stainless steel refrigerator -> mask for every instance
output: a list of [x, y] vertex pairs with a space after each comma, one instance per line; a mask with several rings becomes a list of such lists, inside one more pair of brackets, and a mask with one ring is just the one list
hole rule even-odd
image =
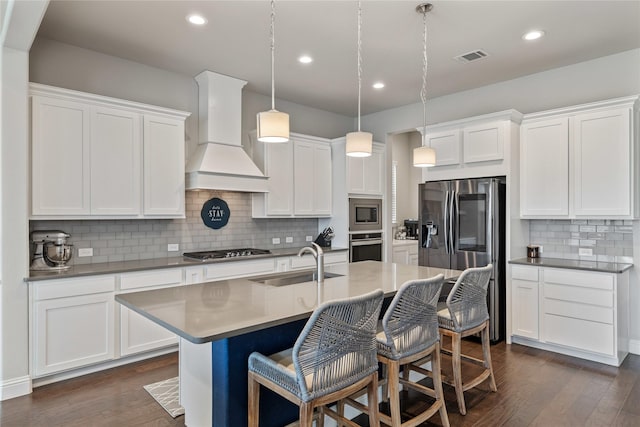
[[458, 180], [425, 182], [419, 185], [419, 265], [463, 270], [470, 267], [480, 267], [492, 263], [494, 268], [489, 285], [487, 298], [490, 317], [490, 336], [492, 341], [499, 341], [505, 338], [506, 307], [505, 302], [505, 200], [506, 186], [504, 177], [494, 177]]

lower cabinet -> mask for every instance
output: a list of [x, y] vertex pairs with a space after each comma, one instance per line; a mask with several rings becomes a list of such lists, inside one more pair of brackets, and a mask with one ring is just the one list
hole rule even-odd
[[[120, 356], [125, 356], [177, 344], [178, 337], [163, 327], [157, 324], [122, 305], [118, 304], [120, 311]], [[120, 290], [126, 292], [147, 290], [178, 286], [183, 283], [183, 271], [181, 267], [174, 269], [167, 269], [120, 274]], [[168, 312], [172, 311], [173, 305], [165, 307]], [[157, 308], [162, 310], [163, 306]]]
[[593, 272], [580, 270], [512, 265], [511, 277], [512, 303], [512, 338], [514, 342], [584, 358], [616, 366], [620, 365], [628, 353], [629, 329], [628, 319], [629, 311], [629, 272], [617, 273]]
[[114, 359], [114, 303], [113, 292], [115, 288], [115, 275], [63, 280], [65, 279], [38, 282], [30, 286], [30, 298], [33, 307], [31, 321], [32, 370], [34, 378]]
[[394, 241], [392, 251], [392, 259], [394, 263], [414, 265], [418, 265], [418, 241], [409, 240], [405, 241], [400, 240], [398, 241]]

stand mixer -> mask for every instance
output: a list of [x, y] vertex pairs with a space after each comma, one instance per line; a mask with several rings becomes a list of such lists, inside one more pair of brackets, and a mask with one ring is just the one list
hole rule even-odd
[[32, 253], [30, 270], [64, 270], [71, 267], [66, 263], [71, 259], [73, 245], [67, 243], [67, 239], [72, 236], [62, 231], [56, 230], [44, 230], [40, 231], [34, 231], [29, 234], [32, 242]]

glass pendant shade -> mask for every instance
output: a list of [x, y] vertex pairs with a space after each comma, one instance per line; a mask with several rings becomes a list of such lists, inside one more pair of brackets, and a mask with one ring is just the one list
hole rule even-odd
[[358, 132], [353, 132], [347, 133], [346, 138], [346, 155], [353, 157], [366, 157], [371, 156], [372, 150], [372, 134], [368, 132], [356, 131]]
[[429, 147], [421, 146], [413, 150], [413, 166], [418, 167], [431, 167], [435, 166], [436, 160], [436, 155], [435, 150]]
[[287, 142], [289, 139], [289, 114], [273, 109], [271, 110], [257, 113], [257, 139], [262, 142], [269, 143], [278, 143]]

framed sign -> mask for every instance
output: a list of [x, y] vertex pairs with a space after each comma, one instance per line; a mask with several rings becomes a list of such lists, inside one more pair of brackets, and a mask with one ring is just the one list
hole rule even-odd
[[206, 226], [213, 229], [219, 229], [227, 225], [230, 217], [230, 210], [227, 203], [223, 200], [219, 198], [213, 198], [204, 203], [201, 212], [201, 218]]

